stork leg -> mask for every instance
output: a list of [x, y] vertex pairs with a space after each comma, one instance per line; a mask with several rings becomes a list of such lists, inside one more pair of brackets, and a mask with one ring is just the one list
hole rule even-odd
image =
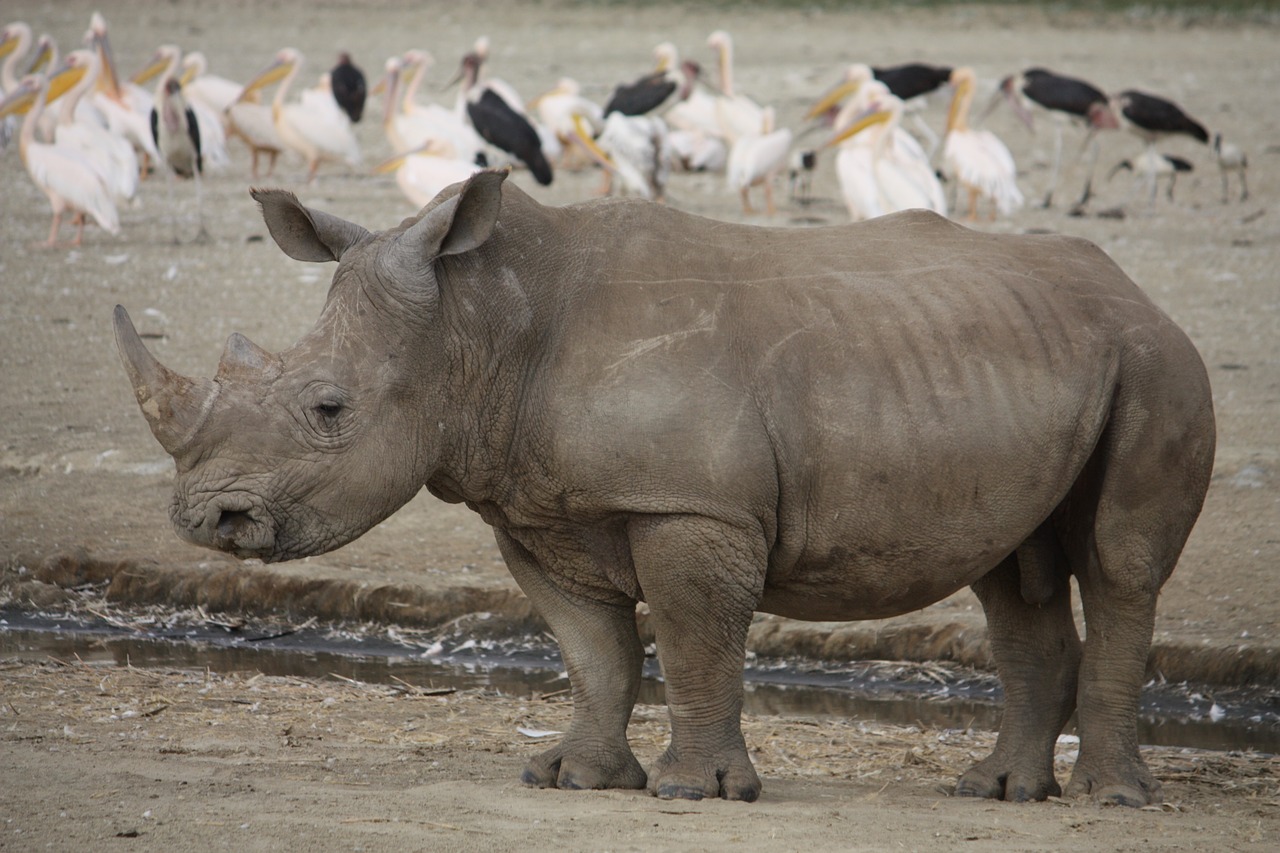
[[1081, 195], [1073, 209], [1078, 212], [1083, 209], [1092, 196], [1092, 182], [1100, 152], [1100, 143], [1097, 136], [1096, 129], [1090, 128], [1086, 135], [1076, 156], [1077, 163], [1087, 150], [1089, 153], [1086, 176]]
[[1060, 124], [1055, 123], [1054, 154], [1049, 185], [1042, 204], [1043, 209], [1051, 207], [1053, 196], [1057, 188], [1061, 174], [1062, 136], [1062, 129]]

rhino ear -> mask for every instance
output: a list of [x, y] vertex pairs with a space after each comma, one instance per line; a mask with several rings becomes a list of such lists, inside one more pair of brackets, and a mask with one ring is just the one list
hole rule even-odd
[[260, 205], [264, 219], [274, 240], [285, 253], [297, 260], [316, 262], [338, 261], [346, 251], [369, 235], [370, 231], [358, 225], [324, 212], [310, 209], [303, 205], [293, 193], [285, 190], [252, 188], [250, 194]]
[[412, 245], [422, 258], [463, 253], [477, 248], [489, 238], [496, 224], [502, 203], [502, 185], [508, 173], [502, 170], [478, 172], [466, 181], [455, 196], [430, 208], [422, 218], [399, 237], [402, 245]]

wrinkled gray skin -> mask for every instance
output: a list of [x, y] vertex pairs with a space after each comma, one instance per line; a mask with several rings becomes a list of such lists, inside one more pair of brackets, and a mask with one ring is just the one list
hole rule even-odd
[[[568, 735], [524, 769], [527, 784], [566, 788], [645, 787], [661, 797], [755, 799], [762, 788], [740, 733], [744, 644], [753, 610], [812, 620], [862, 620], [913, 611], [971, 584], [984, 606], [1007, 706], [995, 751], [959, 779], [959, 795], [1024, 800], [1057, 795], [1052, 745], [1076, 709], [1082, 747], [1066, 791], [1135, 806], [1155, 801], [1160, 787], [1139, 756], [1135, 718], [1158, 598], [1200, 510], [1212, 466], [1214, 423], [1205, 368], [1189, 340], [1096, 246], [1070, 238], [979, 234], [918, 211], [836, 228], [781, 230], [718, 223], [645, 202], [612, 200], [548, 209], [490, 171], [449, 189], [402, 226], [379, 234], [303, 206], [287, 191], [254, 191], [275, 241], [294, 259], [339, 262], [324, 311], [314, 329], [289, 350], [272, 355], [234, 334], [213, 381], [176, 376], [149, 356], [120, 307], [116, 337], [144, 414], [178, 468], [171, 518], [181, 536], [199, 544], [273, 562], [326, 552], [358, 537], [425, 488], [446, 501], [465, 501], [492, 526], [512, 574], [555, 631], [570, 674], [575, 711]], [[651, 609], [670, 713], [671, 745], [646, 775], [626, 742], [644, 658], [633, 611], [642, 599]], [[1071, 613], [1069, 576], [1077, 578], [1089, 637], [1081, 643]]]

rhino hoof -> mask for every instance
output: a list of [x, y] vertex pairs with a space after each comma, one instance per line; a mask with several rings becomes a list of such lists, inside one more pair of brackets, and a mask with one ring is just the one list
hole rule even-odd
[[695, 787], [686, 785], [672, 784], [666, 784], [658, 787], [656, 791], [656, 796], [661, 799], [676, 799], [699, 800], [704, 799], [705, 793], [700, 787]]

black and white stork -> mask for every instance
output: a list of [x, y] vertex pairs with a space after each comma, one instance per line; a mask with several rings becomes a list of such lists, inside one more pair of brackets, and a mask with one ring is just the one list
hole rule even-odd
[[637, 116], [663, 112], [677, 102], [687, 99], [701, 71], [700, 66], [692, 60], [678, 61], [674, 46], [664, 43], [657, 46], [654, 52], [657, 59], [657, 68], [630, 83], [624, 83], [616, 86], [603, 111], [604, 118], [614, 111], [627, 116]]
[[360, 68], [353, 63], [348, 52], [340, 52], [337, 63], [330, 72], [330, 82], [334, 98], [353, 123], [357, 123], [361, 120], [367, 95], [367, 85], [365, 76]]
[[1015, 113], [1029, 128], [1033, 129], [1032, 105], [1055, 117], [1054, 159], [1049, 185], [1042, 204], [1045, 208], [1050, 206], [1061, 176], [1062, 124], [1067, 121], [1086, 127], [1086, 134], [1072, 164], [1077, 163], [1087, 150], [1090, 154], [1088, 172], [1077, 207], [1083, 205], [1090, 197], [1093, 174], [1098, 155], [1097, 131], [1118, 128], [1119, 124], [1106, 95], [1101, 89], [1081, 79], [1058, 74], [1043, 68], [1037, 67], [1003, 78], [998, 91], [1011, 105]]
[[510, 154], [528, 167], [538, 183], [544, 186], [549, 185], [553, 178], [552, 168], [543, 150], [541, 137], [526, 114], [489, 82], [479, 82], [479, 74], [483, 59], [483, 52], [473, 51], [463, 56], [461, 73], [461, 95], [465, 100], [466, 114], [474, 128], [486, 142]]
[[905, 102], [917, 97], [931, 93], [949, 82], [953, 69], [948, 66], [936, 66], [923, 63], [908, 63], [899, 65], [884, 67], [870, 67], [874, 78], [884, 84], [894, 96]]
[[167, 168], [169, 175], [167, 185], [170, 205], [172, 209], [172, 176], [194, 179], [196, 189], [197, 213], [199, 224], [197, 239], [201, 241], [209, 239], [202, 217], [202, 192], [200, 178], [204, 167], [199, 128], [195, 113], [183, 97], [181, 84], [175, 77], [167, 76], [159, 91], [159, 96], [151, 110], [150, 125], [152, 136], [159, 158]]
[[1124, 160], [1113, 167], [1108, 179], [1112, 178], [1119, 171], [1131, 171], [1139, 178], [1145, 177], [1149, 181], [1153, 200], [1160, 179], [1168, 177], [1168, 185], [1166, 195], [1169, 201], [1173, 201], [1174, 188], [1178, 174], [1193, 171], [1193, 164], [1184, 158], [1169, 154], [1157, 152], [1153, 149], [1147, 149], [1137, 158]]
[[1215, 153], [1222, 181], [1222, 200], [1224, 204], [1228, 202], [1229, 174], [1234, 172], [1239, 174], [1241, 186], [1240, 202], [1246, 201], [1248, 197], [1248, 192], [1246, 174], [1248, 162], [1245, 152], [1238, 146], [1232, 143], [1224, 141], [1221, 133], [1216, 133], [1214, 137], [1212, 146]]
[[[1184, 135], [1204, 144], [1209, 144], [1209, 134], [1202, 124], [1190, 116], [1176, 103], [1161, 97], [1133, 89], [1120, 92], [1111, 99], [1111, 104], [1123, 127], [1146, 142], [1146, 150], [1141, 159], [1154, 164], [1160, 156], [1154, 149], [1158, 142], [1173, 136]], [[1158, 177], [1156, 169], [1147, 169], [1150, 186], [1150, 200], [1154, 202]]]

